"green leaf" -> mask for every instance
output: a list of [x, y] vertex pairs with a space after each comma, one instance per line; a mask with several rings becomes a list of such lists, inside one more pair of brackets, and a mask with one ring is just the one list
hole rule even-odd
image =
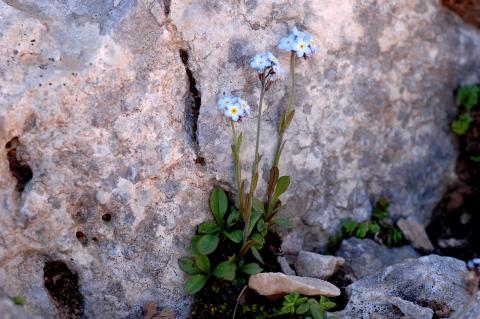
[[377, 223], [373, 222], [369, 225], [369, 232], [373, 234], [374, 235], [380, 231], [381, 229], [379, 225]]
[[321, 296], [320, 299], [320, 305], [323, 310], [329, 310], [335, 307], [337, 305], [334, 302], [330, 301], [330, 299], [324, 296]]
[[238, 211], [234, 210], [232, 210], [232, 212], [228, 215], [227, 220], [227, 227], [230, 227], [240, 220], [240, 215]]
[[388, 217], [388, 209], [389, 205], [390, 205], [388, 201], [385, 197], [381, 197], [377, 202], [373, 208], [372, 213], [372, 214], [374, 218], [380, 220], [378, 221], [382, 221]]
[[256, 247], [251, 247], [251, 251], [253, 255], [257, 260], [263, 264], [264, 264], [263, 258], [261, 256], [259, 252]]
[[288, 301], [286, 302], [290, 303], [294, 304], [296, 300], [300, 297], [300, 294], [296, 291], [294, 292], [293, 292], [289, 294], [288, 294], [284, 297], [285, 301]]
[[250, 263], [245, 265], [240, 268], [240, 271], [250, 275], [254, 275], [255, 274], [260, 273], [264, 270], [256, 263]]
[[262, 214], [264, 214], [265, 213], [264, 204], [263, 202], [256, 198], [253, 198], [252, 206], [254, 211], [256, 211]]
[[357, 226], [357, 222], [349, 218], [346, 218], [341, 221], [342, 226], [343, 230], [347, 235], [351, 236], [355, 230], [355, 229]]
[[16, 305], [20, 305], [21, 306], [25, 304], [26, 302], [25, 298], [21, 296], [14, 296], [11, 298], [12, 302]]
[[263, 246], [265, 242], [265, 238], [260, 234], [259, 233], [255, 233], [249, 238], [255, 242], [253, 246], [254, 247], [258, 249], [261, 249]]
[[473, 119], [469, 113], [462, 113], [454, 122], [453, 120], [452, 126], [451, 126], [454, 133], [458, 135], [463, 135], [467, 132], [470, 127], [470, 126], [473, 121]]
[[232, 281], [235, 277], [236, 270], [236, 266], [234, 262], [232, 261], [226, 261], [219, 263], [215, 268], [213, 274], [218, 278], [223, 279], [228, 281]]
[[220, 239], [218, 235], [216, 234], [209, 234], [201, 236], [196, 245], [197, 249], [198, 252], [202, 255], [207, 255], [213, 252], [217, 247]]
[[236, 231], [226, 232], [226, 231], [224, 232], [225, 236], [229, 238], [232, 241], [236, 243], [240, 243], [242, 241], [243, 237], [243, 232], [240, 230], [234, 230]]
[[268, 224], [261, 218], [260, 218], [257, 223], [257, 229], [262, 236], [266, 236], [266, 235], [268, 231]]
[[474, 162], [478, 162], [476, 163], [480, 162], [480, 155], [476, 155], [478, 156], [471, 156], [470, 159], [471, 160]]
[[324, 311], [322, 311], [321, 306], [318, 304], [311, 304], [309, 305], [310, 309], [310, 313], [314, 319], [324, 319]]
[[296, 307], [297, 306], [301, 304], [306, 303], [309, 298], [307, 297], [300, 297], [302, 298], [298, 298], [295, 302]]
[[200, 224], [198, 228], [198, 233], [205, 234], [210, 234], [219, 232], [221, 230], [216, 224], [209, 222], [205, 222], [201, 224]]
[[247, 236], [248, 235], [249, 237], [254, 228], [257, 222], [260, 218], [262, 215], [262, 213], [256, 211], [252, 211], [251, 215], [250, 216], [250, 220], [248, 230]]
[[223, 220], [224, 214], [226, 213], [228, 206], [228, 202], [227, 197], [225, 193], [221, 188], [217, 187], [215, 187], [212, 191], [210, 197], [210, 207], [213, 215], [216, 220], [218, 225], [221, 225]]
[[288, 228], [291, 226], [289, 220], [286, 218], [276, 218], [272, 220], [272, 224], [275, 224]]
[[190, 255], [195, 256], [200, 255], [199, 251], [198, 253], [197, 245], [199, 240], [201, 236], [200, 235], [196, 235], [192, 237], [191, 242], [191, 243], [187, 249], [187, 251]]
[[197, 267], [191, 257], [182, 257], [178, 259], [178, 263], [181, 270], [190, 275], [194, 275], [200, 273], [200, 269]]
[[278, 199], [288, 188], [290, 184], [290, 177], [288, 176], [281, 176], [278, 180], [276, 188], [274, 194], [274, 198]]
[[208, 274], [210, 271], [210, 262], [207, 256], [200, 255], [195, 257], [195, 264], [200, 271], [206, 274]]
[[359, 238], [364, 238], [366, 237], [369, 226], [369, 224], [368, 222], [364, 222], [364, 223], [359, 224], [357, 229], [355, 233], [355, 236]]
[[185, 285], [184, 289], [186, 294], [193, 294], [201, 290], [205, 284], [208, 278], [208, 277], [204, 275], [199, 274], [191, 277], [185, 284]]
[[467, 85], [460, 88], [457, 94], [457, 101], [458, 103], [463, 105], [468, 110], [472, 109], [474, 107], [479, 103], [480, 95], [480, 87], [479, 87], [475, 85]]
[[237, 153], [241, 152], [240, 151], [241, 146], [243, 139], [243, 133], [241, 132], [238, 136], [236, 141]]
[[297, 308], [295, 313], [301, 315], [307, 313], [310, 309], [310, 305], [306, 303], [303, 303], [299, 305], [298, 308]]

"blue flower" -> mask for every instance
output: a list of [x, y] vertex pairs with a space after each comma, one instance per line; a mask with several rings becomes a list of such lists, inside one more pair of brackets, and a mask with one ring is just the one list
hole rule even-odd
[[264, 72], [266, 68], [270, 67], [272, 64], [271, 62], [265, 54], [259, 54], [255, 55], [250, 64], [251, 67], [261, 73], [263, 73]]
[[246, 101], [241, 98], [238, 97], [236, 100], [237, 103], [235, 104], [238, 104], [243, 114], [242, 117], [245, 117], [251, 114], [251, 109], [249, 105]]
[[296, 53], [298, 57], [302, 57], [307, 58], [311, 57], [317, 50], [315, 46], [313, 36], [309, 33], [304, 31], [300, 31], [297, 27], [293, 27], [292, 32], [289, 36], [280, 40], [278, 47], [279, 49], [291, 52], [292, 51]]
[[235, 98], [230, 96], [228, 96], [221, 98], [218, 102], [218, 108], [223, 111], [224, 110], [225, 110], [229, 107], [235, 103]]
[[312, 53], [312, 51], [309, 46], [308, 42], [304, 41], [304, 39], [302, 38], [298, 38], [295, 43], [294, 50], [296, 53], [298, 57], [310, 56]]
[[224, 115], [234, 121], [238, 121], [242, 116], [244, 114], [239, 103], [234, 103], [234, 104], [230, 106], [225, 110]]
[[295, 35], [293, 34], [291, 34], [287, 37], [281, 38], [280, 42], [279, 42], [278, 47], [281, 51], [282, 50], [289, 52], [293, 50], [293, 48], [295, 41]]
[[270, 52], [269, 51], [264, 53], [264, 57], [269, 61], [270, 61], [270, 62], [272, 66], [278, 64], [279, 64], [279, 60]]

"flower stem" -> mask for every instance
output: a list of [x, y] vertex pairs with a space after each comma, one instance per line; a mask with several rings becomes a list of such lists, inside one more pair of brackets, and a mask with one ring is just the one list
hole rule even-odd
[[261, 131], [261, 117], [263, 105], [264, 97], [266, 89], [266, 81], [262, 78], [262, 84], [259, 102], [258, 114], [257, 119], [257, 128], [256, 137], [255, 154], [254, 161], [252, 164], [252, 174], [251, 178], [249, 191], [246, 202], [246, 207], [244, 207], [245, 212], [244, 216], [244, 220], [245, 224], [243, 234], [243, 240], [244, 246], [248, 239], [248, 233], [254, 195], [256, 188], [258, 180], [258, 168], [261, 157], [259, 153], [259, 147]]
[[296, 62], [295, 52], [292, 51], [290, 57], [290, 86], [289, 95], [287, 103], [287, 110], [283, 112], [279, 129], [279, 136], [275, 153], [273, 165], [278, 167], [281, 154], [283, 149], [284, 142], [284, 136], [285, 132], [289, 125], [288, 119], [292, 111], [295, 98], [295, 60]]

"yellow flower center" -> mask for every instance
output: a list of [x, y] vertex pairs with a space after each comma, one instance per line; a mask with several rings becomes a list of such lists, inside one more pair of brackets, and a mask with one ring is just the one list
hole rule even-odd
[[299, 48], [304, 49], [305, 45], [303, 44], [299, 44]]
[[237, 108], [232, 108], [231, 111], [232, 114], [235, 115], [239, 112], [238, 111]]

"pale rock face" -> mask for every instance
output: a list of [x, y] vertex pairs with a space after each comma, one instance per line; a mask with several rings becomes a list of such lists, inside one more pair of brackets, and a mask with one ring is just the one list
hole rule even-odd
[[335, 313], [341, 319], [365, 319], [374, 317], [380, 319], [399, 318], [403, 316], [410, 318], [432, 318], [434, 314], [440, 318], [457, 318], [472, 319], [478, 317], [479, 299], [477, 294], [471, 294], [468, 290], [468, 273], [464, 262], [453, 258], [430, 255], [388, 267], [379, 273], [362, 279], [347, 287], [350, 298], [346, 307], [343, 311]]
[[345, 259], [339, 257], [316, 254], [311, 252], [301, 251], [298, 256], [295, 265], [295, 269], [298, 275], [308, 277], [312, 277], [316, 278], [327, 279], [333, 275], [338, 269], [341, 266], [345, 263]]
[[353, 237], [342, 241], [340, 248], [336, 253], [336, 256], [338, 256], [345, 260], [345, 268], [348, 273], [348, 277], [353, 281], [376, 273], [382, 270], [388, 266], [403, 262], [408, 259], [417, 258], [421, 255], [410, 246], [406, 246], [390, 248], [379, 244], [370, 239], [361, 239]]
[[[466, 71], [479, 68], [480, 38], [432, 0], [391, 1], [380, 4], [374, 0], [322, 1], [194, 1], [112, 0], [96, 1], [4, 0], [0, 2], [0, 146], [19, 137], [15, 157], [4, 155], [0, 162], [0, 293], [26, 296], [25, 311], [50, 318], [58, 311], [43, 284], [43, 268], [47, 260], [63, 260], [79, 277], [79, 289], [84, 298], [84, 315], [93, 318], [120, 318], [137, 313], [145, 301], [171, 306], [180, 318], [188, 316], [190, 300], [183, 295], [184, 276], [176, 265], [198, 223], [208, 217], [207, 194], [215, 182], [233, 185], [230, 162], [228, 125], [216, 109], [216, 99], [225, 93], [243, 95], [254, 107], [259, 90], [255, 74], [247, 66], [252, 54], [271, 49], [286, 66], [288, 56], [273, 49], [279, 39], [295, 24], [313, 33], [321, 50], [311, 61], [298, 61], [297, 109], [281, 164], [281, 171], [292, 176], [292, 187], [288, 194], [289, 208], [284, 215], [293, 217], [294, 231], [307, 250], [326, 242], [343, 217], [368, 218], [372, 202], [381, 194], [390, 198], [395, 216], [416, 215], [422, 223], [434, 206], [453, 171], [456, 154], [447, 127], [454, 111], [451, 92]], [[261, 166], [263, 183], [273, 150], [276, 122], [286, 99], [286, 80], [276, 83], [267, 96], [263, 120], [262, 151], [265, 156]], [[21, 193], [9, 167], [26, 162], [34, 175]], [[248, 118], [241, 125], [246, 141], [253, 139], [254, 121]], [[243, 161], [252, 158], [253, 143], [244, 143]], [[110, 221], [101, 218], [110, 213]]]

